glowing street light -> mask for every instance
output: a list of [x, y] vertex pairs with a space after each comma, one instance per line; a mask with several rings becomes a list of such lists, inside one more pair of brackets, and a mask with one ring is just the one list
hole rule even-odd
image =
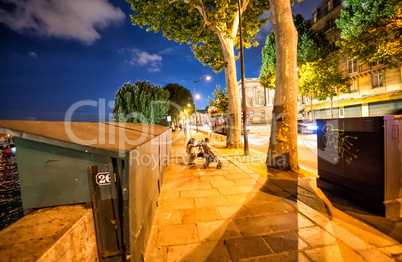
[[196, 129], [198, 134], [198, 124], [197, 126], [198, 122], [197, 111], [196, 104], [196, 100], [200, 98], [201, 97], [197, 94], [196, 96], [195, 87], [195, 83], [199, 82], [203, 77], [206, 77], [206, 80], [210, 80], [211, 78], [211, 77], [207, 75], [203, 75], [205, 76], [201, 76], [198, 80], [195, 80], [193, 77], [194, 93], [194, 99], [195, 111], [196, 121], [195, 125], [196, 123]]

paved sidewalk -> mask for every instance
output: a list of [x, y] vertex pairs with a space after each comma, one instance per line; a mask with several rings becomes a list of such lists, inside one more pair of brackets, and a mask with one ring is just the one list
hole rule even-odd
[[[223, 169], [215, 169], [215, 162], [206, 169], [202, 168], [203, 159], [198, 158], [196, 167], [186, 167], [181, 165], [181, 157], [186, 141], [182, 133], [176, 132], [171, 154], [171, 162], [166, 172], [148, 246], [145, 255], [145, 261], [299, 261], [402, 261], [402, 246], [391, 231], [388, 236], [332, 207], [330, 203], [315, 185], [315, 179], [309, 178], [294, 180], [266, 180], [243, 166], [234, 164], [228, 159], [223, 159]], [[206, 136], [199, 133], [195, 137], [198, 141]], [[218, 154], [217, 150], [212, 150]], [[400, 232], [400, 228], [395, 230]]]

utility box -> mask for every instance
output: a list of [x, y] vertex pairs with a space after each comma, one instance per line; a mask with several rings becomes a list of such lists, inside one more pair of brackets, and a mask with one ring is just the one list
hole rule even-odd
[[339, 196], [350, 200], [360, 205], [370, 211], [383, 216], [385, 215], [384, 196], [384, 186], [385, 176], [384, 167], [385, 163], [384, 144], [384, 121], [382, 117], [366, 117], [364, 118], [353, 118], [323, 119], [317, 120], [317, 127], [318, 176], [317, 185], [322, 188], [331, 191]]
[[401, 216], [402, 191], [401, 172], [401, 116], [386, 116], [384, 117], [344, 118], [336, 119], [323, 119], [317, 120], [318, 173], [319, 177], [317, 185], [355, 203], [376, 214], [384, 216], [394, 220], [399, 220]]
[[392, 219], [390, 220], [398, 221], [402, 220], [402, 115], [397, 115], [395, 116], [385, 116], [384, 121], [385, 131], [384, 135], [385, 147], [384, 149], [385, 153], [385, 196], [384, 202], [386, 209], [386, 217]]
[[171, 129], [152, 124], [96, 123], [73, 122], [24, 121], [0, 121], [0, 133], [13, 135], [15, 142], [17, 163], [19, 174], [22, 204], [24, 210], [53, 206], [92, 202], [100, 261], [141, 261], [149, 235], [166, 166], [168, 162], [171, 143]]

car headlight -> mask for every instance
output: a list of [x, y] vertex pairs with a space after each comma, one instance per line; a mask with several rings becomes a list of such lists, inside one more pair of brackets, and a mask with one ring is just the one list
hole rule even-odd
[[316, 125], [308, 125], [307, 128], [309, 130], [317, 130], [318, 128], [318, 126]]

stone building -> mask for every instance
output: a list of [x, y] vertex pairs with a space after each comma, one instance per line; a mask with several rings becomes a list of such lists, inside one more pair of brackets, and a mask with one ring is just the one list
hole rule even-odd
[[[245, 78], [246, 97], [246, 101], [248, 108], [248, 116], [249, 123], [267, 123], [271, 120], [272, 116], [272, 111], [275, 91], [262, 87], [259, 81], [259, 78]], [[242, 80], [238, 81], [238, 87], [241, 100], [242, 98]]]
[[[271, 122], [272, 118], [272, 114], [273, 106], [274, 102], [275, 90], [262, 87], [260, 83], [259, 78], [245, 78], [246, 97], [246, 101], [248, 108], [248, 120], [250, 124], [267, 123]], [[298, 110], [304, 108], [309, 101], [307, 97], [298, 97]], [[240, 97], [242, 100], [242, 81], [238, 81], [238, 86]]]
[[[334, 117], [349, 117], [372, 116], [385, 115], [394, 113], [397, 109], [402, 108], [402, 92], [401, 67], [391, 67], [385, 63], [365, 63], [346, 57], [338, 55], [339, 51], [335, 44], [335, 42], [340, 40], [340, 36], [341, 30], [336, 27], [335, 20], [339, 18], [343, 7], [342, 0], [323, 0], [312, 13], [312, 29], [323, 32], [331, 42], [332, 55], [337, 61], [339, 67], [345, 75], [349, 75], [352, 79], [352, 85], [346, 94], [341, 93], [333, 99], [333, 111]], [[316, 119], [321, 118], [327, 118], [331, 117], [329, 100], [326, 101], [313, 103], [314, 116]]]

